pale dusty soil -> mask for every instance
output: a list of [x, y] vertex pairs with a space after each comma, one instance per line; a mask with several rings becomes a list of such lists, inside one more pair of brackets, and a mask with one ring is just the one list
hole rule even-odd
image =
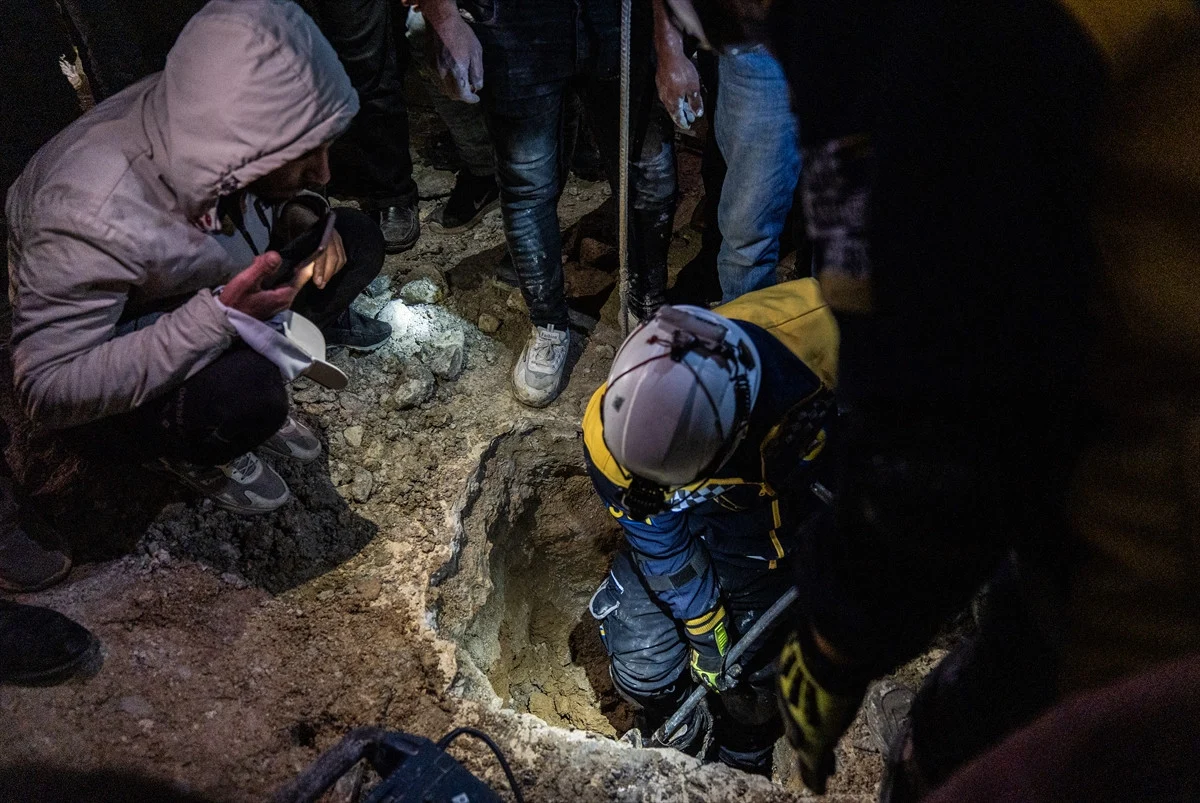
[[[187, 791], [221, 802], [263, 800], [354, 726], [375, 724], [436, 738], [457, 725], [477, 725], [495, 736], [510, 757], [529, 801], [785, 801], [800, 795], [766, 781], [662, 751], [632, 750], [605, 738], [628, 725], [628, 714], [608, 686], [586, 604], [617, 538], [579, 469], [578, 419], [588, 396], [603, 378], [620, 337], [616, 328], [615, 259], [601, 236], [603, 216], [594, 215], [566, 237], [571, 292], [602, 318], [587, 340], [577, 332], [571, 385], [551, 408], [532, 412], [511, 400], [507, 374], [528, 328], [519, 294], [493, 281], [489, 273], [503, 250], [498, 212], [473, 232], [455, 237], [428, 226], [415, 250], [387, 260], [385, 280], [360, 302], [364, 311], [388, 316], [399, 328], [391, 345], [371, 355], [333, 355], [352, 380], [348, 390], [336, 395], [302, 381], [293, 389], [296, 409], [327, 441], [328, 455], [305, 468], [275, 461], [297, 497], [275, 515], [238, 519], [140, 469], [84, 456], [21, 425], [7, 397], [2, 412], [16, 430], [7, 454], [19, 478], [71, 539], [82, 563], [61, 587], [22, 599], [61, 610], [91, 628], [104, 643], [104, 668], [92, 679], [46, 690], [0, 687], [0, 766], [42, 764], [84, 772], [108, 768], [165, 781], [176, 797]], [[438, 379], [431, 398], [410, 409], [397, 409], [394, 391], [436, 359], [426, 342], [461, 331], [466, 365], [458, 379]], [[881, 766], [860, 725], [847, 737], [831, 800], [871, 800]], [[696, 199], [695, 156], [683, 156], [685, 190], [673, 266], [677, 269], [699, 246], [699, 234], [686, 226]], [[571, 180], [560, 209], [564, 227], [572, 227], [606, 200], [607, 187]], [[411, 277], [442, 275], [449, 293], [438, 305], [396, 305], [394, 295]], [[467, 742], [452, 752], [498, 788], [504, 780], [487, 752]], [[452, 174], [423, 166], [417, 175], [425, 196], [448, 192]], [[500, 330], [489, 337], [475, 326], [483, 312], [500, 319]], [[0, 789], [15, 782], [0, 772]]]

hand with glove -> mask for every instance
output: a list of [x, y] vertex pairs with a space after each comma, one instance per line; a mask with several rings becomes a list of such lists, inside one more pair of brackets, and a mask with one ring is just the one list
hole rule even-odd
[[473, 30], [459, 14], [455, 0], [422, 0], [421, 9], [429, 29], [435, 34], [430, 38], [429, 57], [432, 65], [440, 78], [445, 92], [449, 98], [474, 104], [480, 100], [478, 92], [484, 85], [482, 47]]
[[866, 682], [853, 673], [835, 663], [819, 645], [810, 628], [806, 626], [790, 635], [780, 654], [778, 679], [781, 709], [788, 739], [797, 753], [800, 772], [804, 783], [814, 794], [825, 794], [827, 778], [835, 772], [834, 751], [839, 740], [852, 723], [865, 693]]
[[685, 621], [685, 628], [691, 648], [690, 670], [694, 678], [713, 691], [722, 692], [734, 685], [725, 674], [725, 657], [734, 641], [734, 635], [724, 606], [718, 602], [717, 606], [705, 614]]

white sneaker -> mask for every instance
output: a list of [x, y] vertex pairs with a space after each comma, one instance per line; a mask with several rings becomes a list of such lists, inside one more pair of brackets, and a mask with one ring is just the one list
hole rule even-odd
[[209, 497], [219, 506], [236, 513], [255, 514], [270, 512], [285, 504], [290, 498], [290, 492], [285, 482], [272, 468], [253, 453], [247, 453], [226, 464], [211, 467], [199, 466], [183, 461], [160, 458], [157, 466], [191, 488]]
[[519, 402], [528, 406], [539, 408], [549, 405], [561, 392], [570, 342], [570, 332], [549, 325], [542, 327], [534, 327], [513, 370], [512, 379], [514, 395]]
[[319, 457], [322, 452], [321, 442], [312, 430], [289, 415], [283, 426], [258, 448], [277, 456], [294, 459], [302, 463], [308, 463]]

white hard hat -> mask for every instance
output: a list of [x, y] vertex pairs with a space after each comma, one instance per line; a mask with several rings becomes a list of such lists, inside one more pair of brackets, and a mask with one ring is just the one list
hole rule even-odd
[[678, 487], [712, 475], [736, 449], [745, 434], [751, 409], [756, 401], [761, 381], [761, 364], [757, 350], [745, 331], [733, 322], [706, 309], [692, 306], [665, 306], [629, 335], [614, 359], [602, 405], [604, 442], [618, 464], [630, 473], [663, 486]]

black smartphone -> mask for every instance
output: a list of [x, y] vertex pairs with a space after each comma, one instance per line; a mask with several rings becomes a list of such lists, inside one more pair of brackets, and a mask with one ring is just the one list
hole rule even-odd
[[326, 209], [322, 216], [304, 231], [278, 250], [282, 260], [279, 268], [263, 282], [263, 289], [272, 289], [291, 282], [297, 271], [319, 257], [327, 249], [334, 230], [334, 215], [332, 209]]

